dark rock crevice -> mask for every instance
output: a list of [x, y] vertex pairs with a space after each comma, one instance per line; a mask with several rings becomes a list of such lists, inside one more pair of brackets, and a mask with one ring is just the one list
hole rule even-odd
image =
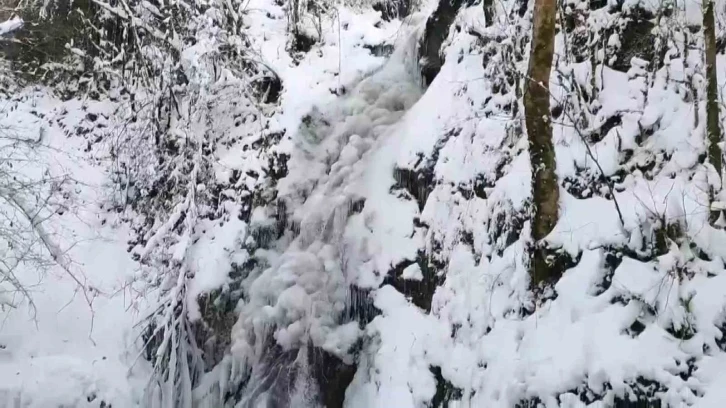
[[[427, 312], [431, 310], [432, 299], [437, 287], [442, 284], [445, 278], [441, 271], [443, 270], [442, 265], [438, 265], [427, 257], [424, 251], [420, 251], [415, 261], [409, 260], [404, 261], [396, 265], [384, 278], [383, 285], [389, 284], [394, 287], [397, 291], [409, 298], [413, 304]], [[403, 272], [406, 268], [418, 266], [423, 278], [419, 280], [407, 279], [403, 277]]]
[[419, 53], [419, 57], [422, 62], [421, 71], [423, 81], [425, 86], [430, 85], [438, 74], [444, 63], [444, 58], [442, 55], [442, 46], [449, 34], [450, 29], [459, 10], [463, 5], [467, 3], [466, 0], [440, 0], [437, 8], [429, 18], [426, 24], [424, 35], [420, 44]]
[[423, 154], [419, 155], [418, 160], [413, 169], [400, 167], [395, 167], [393, 176], [396, 182], [391, 188], [392, 192], [399, 190], [405, 191], [417, 202], [419, 210], [422, 212], [430, 194], [434, 189], [436, 185], [434, 170], [435, 165], [438, 161], [439, 153], [451, 137], [460, 136], [461, 130], [456, 128], [449, 131], [438, 141], [434, 147], [430, 158], [425, 159]]
[[297, 408], [292, 396], [302, 391], [307, 398], [315, 401], [318, 406], [325, 408], [342, 408], [345, 400], [345, 393], [355, 374], [357, 366], [353, 364], [347, 364], [328, 352], [311, 344], [301, 348], [283, 350], [270, 335], [262, 359], [242, 380], [239, 385], [228, 392], [224, 399], [229, 402], [236, 401], [239, 407], [250, 408], [261, 406], [280, 408]]
[[374, 4], [372, 9], [381, 12], [381, 18], [385, 21], [391, 21], [395, 19], [402, 19], [406, 17], [410, 14], [412, 4], [411, 0], [384, 0]]
[[605, 34], [609, 35], [617, 31], [620, 38], [620, 43], [617, 49], [611, 50], [610, 55], [616, 58], [609, 65], [612, 69], [623, 72], [627, 72], [630, 68], [632, 58], [636, 57], [648, 62], [654, 61], [656, 56], [656, 37], [653, 31], [655, 24], [651, 21], [654, 17], [651, 13], [646, 10], [639, 8], [634, 8], [623, 15], [624, 20], [624, 24], [623, 28], [615, 27]]
[[453, 401], [461, 400], [463, 393], [462, 389], [454, 386], [450, 381], [443, 377], [441, 367], [431, 367], [430, 370], [433, 375], [436, 382], [436, 392], [431, 403], [431, 408], [448, 408], [453, 405], [449, 404]]

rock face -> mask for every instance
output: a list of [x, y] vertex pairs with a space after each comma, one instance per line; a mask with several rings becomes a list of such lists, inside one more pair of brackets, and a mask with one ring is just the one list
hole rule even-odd
[[[537, 82], [550, 82], [548, 91], [534, 96], [550, 101], [549, 110], [524, 107], [534, 85], [527, 74], [535, 2], [523, 0], [486, 1], [442, 0], [431, 4], [431, 15], [423, 15], [412, 1], [381, 2], [367, 9], [257, 0], [233, 21], [249, 54], [235, 68], [250, 75], [244, 93], [224, 93], [243, 84], [217, 65], [230, 49], [201, 46], [219, 36], [216, 28], [189, 42], [183, 60], [188, 74], [173, 90], [183, 96], [209, 73], [205, 99], [185, 99], [181, 107], [166, 103], [153, 113], [168, 126], [174, 109], [205, 107], [204, 115], [184, 132], [154, 133], [134, 155], [158, 148], [166, 154], [151, 166], [154, 177], [166, 170], [164, 183], [131, 181], [134, 236], [128, 251], [146, 247], [164, 222], [155, 218], [194, 201], [200, 208], [171, 219], [151, 271], [185, 271], [169, 315], [186, 318], [161, 330], [151, 324], [144, 336], [147, 359], [162, 366], [172, 358], [195, 367], [186, 384], [165, 383], [174, 393], [187, 385], [194, 406], [258, 408], [484, 407], [687, 406], [719, 397], [726, 351], [726, 232], [703, 211], [710, 199], [724, 196], [705, 158], [703, 95], [698, 30], [689, 30], [679, 14], [598, 0], [564, 1], [554, 31], [554, 58], [537, 74]], [[548, 156], [558, 169], [541, 193], [554, 195], [560, 218], [533, 237], [533, 150], [528, 141], [532, 111], [552, 129]], [[113, 124], [114, 115], [80, 111], [68, 115], [81, 119], [67, 131], [94, 144], [128, 124]], [[536, 286], [528, 262], [536, 244], [553, 273]], [[181, 354], [156, 353], [180, 327], [191, 336]], [[292, 34], [287, 14], [291, 6], [304, 8]], [[190, 176], [197, 151], [202, 169], [181, 189], [177, 180]], [[113, 103], [137, 103], [132, 97], [114, 95]], [[193, 150], [184, 135], [200, 136]], [[177, 171], [167, 170], [169, 161], [182, 162]], [[204, 12], [201, 25], [216, 13]]]
[[[87, 14], [93, 12], [94, 8], [92, 2], [83, 0], [79, 1], [58, 1], [54, 6], [52, 12], [54, 18], [41, 18], [40, 8], [35, 7], [21, 8], [20, 15], [26, 23], [18, 30], [12, 33], [13, 40], [5, 41], [0, 41], [0, 52], [12, 65], [21, 78], [32, 80], [40, 80], [46, 73], [42, 66], [47, 63], [62, 63], [67, 54], [65, 43], [83, 43], [87, 35], [84, 31], [82, 22], [81, 13]], [[109, 23], [105, 28], [112, 32], [119, 30], [113, 23]]]
[[466, 0], [441, 0], [433, 14], [428, 19], [420, 46], [419, 51], [419, 56], [421, 60], [421, 73], [424, 85], [430, 85], [439, 72], [444, 63], [444, 60], [442, 47], [449, 34], [450, 29], [460, 9], [463, 5], [468, 4]]
[[411, 13], [411, 4], [412, 0], [395, 0], [391, 1], [378, 2], [373, 5], [373, 9], [380, 12], [384, 21], [390, 21], [394, 19], [403, 19]]
[[[533, 204], [523, 102], [532, 1], [509, 1], [511, 15], [503, 16], [495, 5], [442, 0], [430, 16], [415, 16], [408, 2], [377, 4], [383, 20], [374, 22], [379, 29], [404, 14], [421, 22], [420, 35], [395, 45], [377, 40], [358, 44], [373, 57], [389, 59], [350, 84], [326, 85], [335, 98], [311, 105], [279, 136], [249, 147], [265, 152], [272, 182], [246, 199], [243, 214], [249, 229], [244, 247], [250, 258], [235, 267], [229, 287], [201, 306], [211, 371], [229, 361], [244, 361], [226, 385], [225, 401], [243, 406], [306, 407], [449, 406], [462, 401], [472, 406], [574, 406], [597, 403], [625, 408], [695, 401], [705, 394], [694, 383], [699, 364], [708, 364], [710, 356], [722, 354], [720, 332], [709, 325], [723, 326], [723, 317], [708, 314], [708, 325], [693, 317], [700, 303], [721, 303], [726, 290], [691, 292], [715, 282], [724, 265], [713, 261], [723, 251], [711, 245], [695, 227], [712, 228], [694, 211], [708, 185], [703, 168], [704, 143], [662, 112], [692, 123], [692, 94], [668, 81], [683, 77], [672, 62], [682, 57], [675, 48], [666, 50], [655, 11], [596, 1], [569, 2], [556, 33], [555, 49], [549, 94], [551, 109], [539, 113], [552, 120], [554, 158], [558, 165], [556, 185], [561, 220], [539, 237], [547, 249], [542, 255], [556, 274], [534, 290], [528, 268]], [[323, 39], [292, 48], [294, 65], [302, 70], [332, 51]], [[287, 107], [295, 85], [290, 76], [261, 85], [272, 102]], [[646, 354], [648, 368], [634, 370], [629, 364], [636, 353]], [[419, 88], [410, 61], [418, 61], [425, 90]], [[693, 354], [672, 346], [679, 342], [694, 342]], [[651, 289], [666, 281], [677, 290], [667, 292]], [[580, 368], [574, 361], [589, 358], [593, 367]], [[673, 191], [686, 201], [672, 201]]]
[[619, 36], [619, 46], [614, 47], [613, 60], [610, 65], [614, 69], [622, 72], [626, 72], [630, 69], [632, 59], [637, 58], [652, 64], [659, 64], [656, 60], [657, 55], [656, 48], [656, 37], [653, 32], [655, 25], [652, 20], [654, 19], [653, 14], [643, 9], [636, 8], [623, 13], [623, 20], [622, 29], [614, 31], [610, 34]]
[[[653, 144], [655, 134], [669, 134], [663, 118], [649, 118], [641, 113], [653, 100], [639, 97], [648, 92], [644, 68], [661, 69], [654, 13], [640, 9], [608, 9], [603, 2], [572, 4], [556, 43], [568, 45], [572, 59], [553, 61], [553, 123], [563, 219], [545, 239], [548, 244], [547, 261], [560, 277], [533, 291], [526, 265], [532, 203], [522, 104], [524, 85], [517, 70], [526, 64], [527, 27], [531, 3], [518, 1], [506, 27], [495, 18], [495, 7], [477, 9], [463, 2], [441, 1], [426, 22], [416, 50], [426, 91], [419, 101], [382, 102], [379, 72], [340, 95], [345, 117], [321, 107], [304, 116], [298, 133], [307, 144], [290, 153], [285, 187], [301, 182], [295, 169], [305, 168], [319, 175], [275, 197], [285, 202], [287, 228], [267, 245], [286, 256], [292, 251], [320, 251], [294, 279], [318, 268], [328, 277], [342, 276], [345, 282], [328, 287], [326, 302], [341, 300], [341, 307], [326, 330], [359, 330], [344, 353], [331, 352], [325, 342], [304, 336], [305, 343], [282, 348], [270, 339], [238, 392], [239, 397], [286, 407], [303, 397], [325, 407], [384, 407], [390, 395], [425, 406], [446, 407], [456, 401], [467, 401], [473, 406], [489, 406], [500, 397], [510, 406], [534, 407], [545, 402], [564, 405], [575, 401], [626, 407], [658, 406], [671, 386], [696, 399], [700, 393], [686, 380], [695, 373], [696, 361], [671, 349], [678, 368], [662, 379], [637, 371], [617, 385], [593, 372], [546, 385], [539, 380], [554, 375], [548, 365], [537, 366], [530, 376], [531, 363], [509, 365], [497, 356], [504, 351], [516, 362], [523, 348], [557, 359], [580, 353], [581, 325], [599, 327], [598, 336], [626, 344], [647, 344], [649, 329], [680, 341], [694, 341], [696, 330], [687, 316], [660, 323], [655, 316], [668, 309], [662, 295], [641, 290], [640, 283], [615, 284], [634, 269], [643, 280], [662, 278], [687, 283], [693, 263], [676, 267], [665, 259], [676, 254], [668, 243], [684, 243], [689, 232], [668, 218], [638, 221], [638, 231], [622, 229], [620, 219], [632, 222], [648, 212], [637, 199], [628, 202], [624, 192], [653, 188], [654, 180], [675, 180], [662, 172], [675, 152]], [[268, 286], [303, 262], [301, 258], [286, 267], [268, 265], [251, 274]], [[371, 128], [360, 121], [375, 106], [389, 112], [397, 104], [408, 106]], [[490, 29], [453, 24], [463, 13], [481, 13]], [[628, 355], [597, 342], [597, 356], [619, 355], [624, 365]], [[522, 388], [514, 391], [501, 374], [526, 376]], [[611, 326], [598, 326], [602, 313], [626, 316]], [[402, 49], [386, 50], [369, 45], [370, 52], [395, 59]], [[273, 292], [265, 293], [263, 304], [275, 310], [281, 307]], [[287, 335], [289, 321], [271, 323], [270, 331]], [[553, 346], [563, 338], [578, 338], [570, 347]], [[606, 27], [595, 24], [606, 15], [618, 22]], [[577, 314], [582, 320], [561, 322], [561, 314]], [[606, 43], [603, 60], [591, 45]], [[604, 155], [594, 162], [585, 146]], [[637, 89], [624, 98], [615, 88]], [[291, 316], [287, 306], [272, 316]], [[322, 257], [328, 249], [342, 258]], [[629, 177], [637, 179], [638, 188], [624, 181]], [[478, 351], [483, 343], [497, 351]], [[294, 366], [283, 375], [279, 365]], [[601, 217], [581, 216], [596, 210]], [[656, 365], [671, 364], [656, 356]], [[592, 71], [605, 79], [587, 77]], [[355, 107], [344, 105], [358, 97]]]

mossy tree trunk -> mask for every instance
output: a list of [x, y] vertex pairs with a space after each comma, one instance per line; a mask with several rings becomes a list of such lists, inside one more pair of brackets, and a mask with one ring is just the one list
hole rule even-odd
[[553, 230], [558, 218], [559, 189], [555, 168], [555, 154], [552, 138], [552, 129], [550, 120], [549, 91], [549, 80], [554, 50], [556, 11], [556, 0], [536, 0], [534, 8], [532, 43], [524, 97], [525, 119], [529, 143], [532, 178], [533, 206], [532, 235], [535, 246], [532, 255], [530, 269], [534, 285], [541, 282], [555, 280], [561, 272], [549, 267], [546, 258], [546, 250], [540, 241]]
[[[716, 56], [717, 52], [716, 47], [714, 4], [713, 0], [704, 0], [703, 7], [703, 23], [705, 42], [705, 56], [707, 84], [706, 121], [706, 127], [708, 151], [708, 157], [709, 161], [713, 166], [721, 180], [722, 168], [722, 153], [718, 143], [722, 140], [719, 113], [717, 71]], [[714, 222], [718, 219], [718, 212], [711, 212], [711, 221]]]
[[716, 170], [720, 178], [722, 169], [722, 159], [721, 150], [718, 144], [721, 140], [721, 132], [719, 114], [716, 51], [715, 21], [713, 0], [705, 0], [704, 5], [704, 17], [705, 55], [707, 82], [707, 126], [708, 152], [709, 160]]

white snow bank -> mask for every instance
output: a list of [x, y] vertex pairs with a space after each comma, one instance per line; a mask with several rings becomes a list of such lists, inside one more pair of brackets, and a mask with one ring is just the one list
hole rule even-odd
[[4, 21], [0, 23], [0, 36], [8, 34], [22, 27], [25, 22], [19, 17], [14, 17], [9, 20]]
[[[31, 176], [47, 168], [53, 176], [73, 175], [68, 193], [72, 198], [63, 215], [46, 222], [46, 228], [52, 232], [52, 238], [71, 260], [69, 268], [87, 289], [87, 298], [73, 277], [59, 267], [52, 267], [47, 274], [30, 264], [15, 273], [29, 287], [34, 306], [25, 301], [16, 303], [17, 308], [0, 312], [0, 406], [41, 408], [51, 406], [97, 407], [102, 403], [120, 407], [138, 407], [148, 373], [145, 361], [135, 362], [139, 350], [134, 343], [137, 334], [134, 326], [138, 312], [143, 313], [145, 303], [141, 295], [130, 290], [128, 282], [137, 266], [126, 252], [127, 231], [123, 228], [113, 228], [106, 221], [107, 214], [97, 206], [103, 199], [104, 170], [91, 164], [84, 152], [86, 140], [68, 138], [55, 120], [78, 121], [86, 116], [76, 101], [61, 102], [48, 95], [45, 89], [35, 92], [25, 91], [1, 103], [8, 108], [0, 119], [0, 125], [17, 136], [35, 138], [41, 133], [45, 152], [38, 161], [18, 169]], [[102, 112], [108, 108], [103, 102], [87, 102], [87, 112]]]

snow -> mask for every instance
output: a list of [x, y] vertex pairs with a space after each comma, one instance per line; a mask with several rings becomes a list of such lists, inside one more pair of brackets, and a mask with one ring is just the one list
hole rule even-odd
[[419, 265], [415, 263], [405, 268], [402, 273], [402, 278], [409, 280], [419, 280], [417, 281], [423, 280], [423, 275], [421, 269]]
[[[193, 319], [199, 318], [197, 309], [196, 311], [196, 299], [201, 295], [212, 291], [228, 284], [229, 280], [230, 265], [234, 263], [239, 265], [245, 262], [248, 257], [245, 251], [237, 249], [242, 246], [242, 241], [247, 233], [247, 224], [237, 218], [233, 218], [218, 226], [211, 222], [203, 228], [208, 228], [213, 232], [203, 235], [195, 244], [191, 252], [189, 261], [200, 273], [196, 273], [188, 289], [187, 296], [187, 303], [192, 306], [190, 312]], [[234, 214], [238, 209], [234, 208], [229, 211]]]
[[0, 36], [8, 34], [22, 27], [25, 22], [19, 17], [14, 17], [10, 19], [2, 22], [0, 22]]
[[[272, 0], [251, 0], [244, 19], [254, 54], [282, 79], [283, 89], [278, 106], [261, 107], [270, 123], [263, 131], [229, 117], [231, 102], [222, 100], [215, 106], [220, 135], [242, 140], [218, 148], [212, 168], [219, 184], [238, 174], [246, 196], [227, 188], [221, 219], [201, 219], [168, 250], [172, 261], [185, 260], [194, 273], [185, 286], [185, 304], [193, 321], [203, 318], [197, 300], [203, 294], [235, 286], [243, 295], [237, 304], [225, 359], [203, 377], [201, 391], [210, 407], [233, 386], [242, 389], [244, 401], [262, 404], [274, 395], [267, 369], [303, 373], [290, 385], [290, 406], [313, 407], [308, 349], [321, 350], [355, 367], [355, 376], [345, 391], [345, 408], [430, 406], [440, 386], [435, 370], [459, 392], [451, 407], [509, 407], [536, 398], [549, 407], [606, 407], [634, 393], [639, 380], [655, 381], [663, 387], [656, 396], [671, 406], [716, 407], [725, 397], [723, 340], [726, 315], [726, 232], [708, 223], [709, 188], [721, 185], [711, 166], [703, 163], [705, 104], [693, 101], [685, 80], [704, 93], [699, 52], [676, 53], [684, 38], [674, 34], [665, 65], [656, 69], [634, 57], [629, 72], [567, 60], [561, 35], [556, 42], [562, 76], [552, 73], [552, 99], [587, 117], [582, 134], [573, 129], [571, 116], [553, 122], [558, 176], [562, 182], [559, 222], [545, 240], [575, 261], [555, 284], [535, 296], [531, 289], [526, 256], [530, 243], [531, 169], [514, 86], [496, 83], [508, 63], [523, 72], [527, 64], [494, 52], [488, 64], [482, 64], [483, 35], [504, 35], [492, 48], [513, 45], [526, 21], [484, 27], [483, 7], [464, 7], [446, 41], [444, 67], [426, 90], [420, 84], [417, 46], [435, 2], [429, 2], [404, 21], [381, 22], [379, 12], [339, 4], [325, 20], [317, 43], [302, 57], [289, 55], [286, 11]], [[42, 125], [48, 141], [66, 154], [44, 158], [54, 171], [66, 171], [79, 178], [77, 208], [52, 221], [53, 230], [92, 292], [92, 308], [65, 271], [56, 268], [40, 280], [35, 270], [24, 270], [26, 282], [41, 281], [33, 290], [37, 314], [26, 305], [5, 313], [0, 335], [0, 403], [24, 406], [99, 406], [101, 400], [116, 407], [139, 406], [149, 373], [134, 326], [149, 308], [135, 283], [144, 270], [127, 254], [128, 224], [98, 207], [106, 198], [106, 157], [95, 148], [81, 153], [85, 140], [64, 135], [55, 119], [67, 125], [83, 121], [84, 109], [113, 112], [108, 102], [57, 101], [42, 90], [21, 95], [12, 114], [3, 118], [36, 135], [42, 123], [31, 110], [50, 116]], [[193, 82], [222, 87], [234, 81], [211, 84], [203, 65], [212, 37], [183, 51], [184, 70], [198, 74]], [[139, 256], [145, 260], [173, 228], [190, 202], [182, 201], [165, 224], [156, 224]], [[274, 201], [257, 192], [270, 181], [268, 161], [274, 153], [288, 155], [287, 172], [274, 187]], [[416, 304], [406, 287], [432, 283], [429, 308]], [[593, 28], [611, 27], [614, 18], [599, 9], [586, 17]], [[598, 99], [586, 104], [576, 98], [575, 85], [590, 92], [593, 71]], [[364, 45], [391, 45], [395, 49], [389, 57], [374, 56]], [[368, 321], [349, 314], [351, 307], [376, 309]], [[259, 265], [237, 278], [229, 272], [253, 259]], [[586, 141], [614, 116], [620, 121], [593, 141]], [[624, 39], [614, 34], [600, 40], [615, 49], [624, 45]], [[655, 5], [634, 0], [623, 3], [624, 10]], [[274, 133], [281, 137], [264, 148], [252, 147]], [[584, 403], [578, 393], [585, 389], [601, 400]], [[568, 187], [564, 180], [585, 181], [583, 191]], [[280, 202], [287, 218], [280, 234]], [[318, 35], [311, 22], [304, 22], [304, 31]], [[363, 301], [355, 300], [351, 288], [363, 291]], [[690, 4], [684, 18], [696, 18]], [[504, 2], [496, 7], [508, 10], [514, 2]], [[235, 216], [249, 210], [248, 220]]]
[[[432, 374], [428, 370], [427, 353], [438, 353], [441, 340], [447, 336], [445, 328], [433, 318], [422, 313], [417, 309], [409, 307], [406, 299], [390, 286], [384, 286], [377, 291], [374, 305], [382, 311], [382, 315], [376, 318], [367, 328], [368, 336], [379, 337], [380, 347], [375, 353], [365, 357], [371, 361], [358, 370], [346, 398], [347, 405], [358, 408], [375, 406], [392, 405], [403, 408], [411, 408], [421, 406], [432, 398], [435, 385]], [[371, 377], [375, 376], [374, 370], [380, 370], [385, 373], [398, 373], [377, 387]]]
[[[693, 268], [696, 260], [677, 259], [678, 247], [651, 263], [626, 258], [613, 273], [611, 287], [603, 292], [595, 291], [603, 276], [604, 248], [626, 246], [641, 250], [637, 235], [662, 216], [666, 223], [684, 223], [689, 237], [711, 254], [723, 256], [712, 242], [724, 242], [706, 221], [703, 179], [687, 176], [703, 146], [701, 134], [691, 130], [692, 108], [665, 86], [664, 73], [659, 72], [645, 99], [642, 91], [645, 84], [636, 68], [630, 75], [605, 68], [602, 77], [600, 121], [619, 112], [623, 123], [593, 147], [594, 155], [606, 176], [620, 169], [618, 148], [642, 148], [637, 154], [664, 151], [670, 153], [660, 176], [652, 180], [637, 172], [629, 175], [615, 193], [622, 213], [623, 224], [612, 200], [597, 196], [584, 200], [562, 192], [560, 221], [546, 241], [580, 259], [576, 267], [567, 271], [555, 288], [557, 298], [539, 305], [531, 316], [517, 318], [516, 309], [530, 306], [531, 299], [526, 290], [528, 279], [520, 259], [526, 237], [497, 254], [498, 242], [492, 242], [476, 226], [487, 225], [505, 201], [518, 211], [529, 196], [528, 159], [519, 142], [513, 143], [511, 153], [499, 148], [509, 135], [501, 120], [477, 117], [470, 107], [479, 106], [490, 92], [485, 81], [471, 81], [484, 75], [480, 60], [465, 53], [472, 39], [463, 31], [447, 47], [447, 62], [436, 79], [396, 127], [399, 137], [380, 147], [376, 164], [395, 154], [399, 168], [418, 168], [437, 149], [433, 188], [422, 212], [408, 210], [430, 227], [423, 243], [436, 238], [447, 261], [445, 282], [434, 295], [431, 315], [426, 315], [387, 285], [377, 290], [374, 299], [382, 314], [368, 326], [374, 347], [367, 351], [345, 402], [351, 406], [378, 406], [392, 400], [399, 406], [421, 406], [433, 391], [427, 366], [440, 366], [445, 377], [464, 391], [464, 406], [510, 407], [524, 399], [536, 396], [555, 405], [558, 395], [586, 384], [592, 391], [606, 394], [603, 407], [625, 393], [639, 377], [656, 379], [668, 389], [661, 398], [675, 405], [695, 403], [706, 379], [684, 381], [680, 375], [689, 356], [702, 356], [698, 341], [719, 336], [708, 322], [702, 336], [681, 343], [665, 331], [670, 327], [681, 328], [699, 321], [720, 321], [721, 316], [699, 314], [703, 309], [722, 310], [724, 295], [708, 294], [692, 286], [697, 280], [683, 282], [673, 274], [680, 264]], [[570, 129], [556, 126], [559, 177], [575, 176], [577, 168], [590, 168], [594, 175], [600, 171], [585, 150], [582, 140]], [[504, 176], [485, 192], [488, 198], [463, 198], [456, 187], [471, 182], [473, 175], [491, 173], [507, 152], [515, 157], [503, 168]], [[415, 238], [417, 231], [408, 226], [381, 186], [372, 208], [387, 208], [392, 217], [378, 225], [375, 216], [366, 225], [373, 230], [390, 230], [392, 222]], [[655, 307], [656, 315], [645, 321], [645, 330], [636, 336], [626, 333], [646, 304]], [[659, 122], [659, 129], [644, 144], [634, 141], [640, 127]], [[375, 168], [375, 180], [379, 185], [391, 168]], [[472, 230], [472, 246], [461, 245], [461, 234]], [[395, 246], [402, 259], [410, 259], [410, 248]], [[416, 275], [416, 264], [403, 271], [404, 280]], [[379, 237], [378, 242], [396, 242], [393, 235]], [[432, 335], [454, 328], [452, 337]], [[518, 236], [528, 235], [526, 222]], [[688, 312], [681, 304], [690, 297]], [[454, 127], [454, 137], [442, 139]], [[710, 305], [695, 310], [700, 301]], [[375, 257], [378, 247], [366, 251]], [[421, 354], [419, 343], [429, 352]], [[396, 336], [387, 338], [387, 329]]]
[[59, 266], [45, 272], [30, 265], [18, 274], [27, 285], [32, 285], [32, 305], [25, 299], [15, 299], [16, 308], [3, 310], [0, 340], [0, 405], [23, 407], [73, 406], [82, 407], [96, 407], [102, 402], [108, 405], [127, 407], [138, 406], [148, 373], [145, 362], [136, 360], [138, 349], [134, 345], [136, 316], [144, 311], [145, 303], [139, 294], [134, 294], [127, 282], [137, 267], [124, 248], [129, 231], [122, 224], [113, 228], [113, 215], [107, 215], [99, 206], [104, 200], [105, 169], [94, 164], [83, 153], [83, 140], [68, 139], [61, 129], [33, 115], [32, 110], [54, 115], [74, 106], [65, 106], [42, 91], [21, 94], [11, 100], [3, 100], [3, 106], [14, 107], [0, 119], [1, 126], [8, 126], [20, 135], [36, 135], [42, 126], [47, 150], [42, 157], [44, 161], [23, 169], [28, 175], [45, 165], [57, 175], [72, 174], [75, 193], [69, 212], [48, 222], [47, 229], [54, 231], [53, 237], [72, 262], [72, 272], [82, 280], [92, 304], [88, 304], [82, 288]]

